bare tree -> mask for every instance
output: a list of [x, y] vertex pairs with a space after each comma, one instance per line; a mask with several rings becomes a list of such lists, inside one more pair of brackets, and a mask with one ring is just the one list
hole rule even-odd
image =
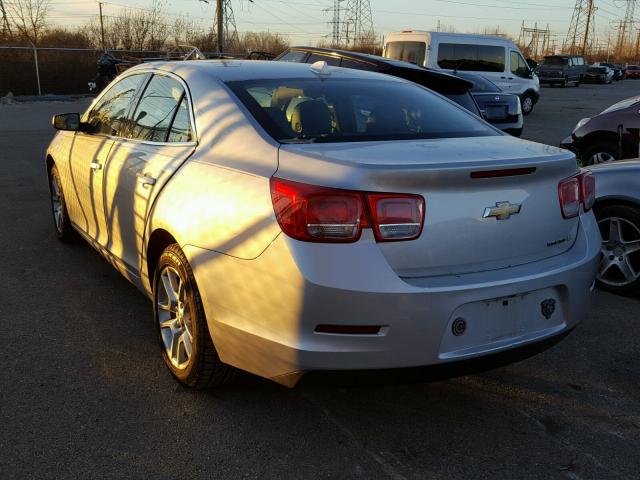
[[50, 0], [13, 0], [5, 4], [6, 8], [18, 33], [33, 44], [37, 44], [42, 34], [46, 27], [46, 19], [49, 7]]

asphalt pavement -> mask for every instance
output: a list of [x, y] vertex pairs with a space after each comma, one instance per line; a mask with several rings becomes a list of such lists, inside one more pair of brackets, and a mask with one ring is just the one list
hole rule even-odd
[[[291, 390], [247, 374], [223, 389], [207, 393], [192, 392], [177, 385], [164, 368], [154, 334], [150, 302], [86, 244], [64, 245], [54, 238], [43, 158], [51, 134], [50, 114], [80, 110], [86, 102], [0, 105], [0, 210], [4, 216], [0, 229], [0, 317], [2, 372], [0, 376], [0, 479], [134, 478], [173, 479], [247, 478], [310, 479], [330, 478], [457, 479], [634, 479], [640, 470], [640, 359], [640, 300], [596, 292], [592, 312], [571, 335], [555, 347], [529, 360], [481, 374], [439, 382], [357, 387], [306, 384]], [[543, 89], [543, 98], [526, 120], [524, 137], [557, 145], [579, 119], [640, 91], [640, 81], [618, 85]]]

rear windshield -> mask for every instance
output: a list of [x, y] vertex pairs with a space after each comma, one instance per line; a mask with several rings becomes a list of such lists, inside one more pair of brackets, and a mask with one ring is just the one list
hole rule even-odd
[[494, 83], [479, 75], [473, 75], [458, 73], [458, 76], [467, 80], [471, 81], [474, 85], [471, 90], [472, 92], [479, 93], [498, 93], [502, 90], [494, 84]]
[[385, 47], [385, 52], [384, 56], [392, 59], [404, 61], [419, 65], [424, 65], [426, 48], [426, 43], [421, 42], [397, 41], [387, 43]]
[[546, 65], [568, 65], [568, 60], [567, 58], [557, 57], [545, 57], [544, 60], [543, 64]]
[[280, 142], [340, 142], [386, 140], [403, 140], [487, 136], [500, 135], [496, 131], [465, 110], [424, 88], [408, 82], [371, 79], [341, 79], [333, 78], [299, 79], [291, 78], [228, 82], [229, 86], [267, 132]]

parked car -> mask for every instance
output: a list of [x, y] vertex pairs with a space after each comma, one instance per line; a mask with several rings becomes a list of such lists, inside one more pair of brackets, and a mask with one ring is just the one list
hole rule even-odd
[[560, 146], [573, 151], [584, 166], [610, 162], [621, 159], [638, 158], [640, 144], [639, 140], [640, 120], [638, 113], [640, 106], [640, 97], [632, 97], [612, 105], [601, 113], [591, 118], [585, 118], [579, 121], [570, 136], [564, 139]]
[[583, 56], [575, 55], [551, 55], [545, 57], [538, 69], [539, 80], [541, 84], [558, 85], [566, 87], [573, 83], [577, 88], [583, 80], [583, 76], [587, 70], [588, 65]]
[[[423, 67], [410, 63], [362, 53], [336, 49], [313, 47], [295, 46], [281, 53], [275, 60], [310, 64], [320, 61], [325, 61], [328, 65], [359, 69], [359, 70], [376, 71], [412, 81], [439, 93], [486, 120], [507, 133], [518, 136], [522, 133], [522, 114], [518, 97], [511, 95], [501, 95], [498, 101], [501, 105], [492, 105], [488, 116], [478, 104], [478, 97], [470, 90], [476, 83], [468, 76], [459, 75], [454, 76], [444, 72]], [[496, 93], [501, 91], [494, 85], [490, 88], [487, 80], [483, 81], [477, 76], [469, 75]], [[507, 102], [509, 109], [505, 110], [505, 102]], [[495, 102], [495, 94], [490, 97]]]
[[437, 70], [429, 69], [407, 62], [394, 60], [378, 56], [337, 49], [314, 47], [295, 46], [286, 50], [276, 57], [275, 61], [312, 64], [319, 61], [324, 61], [330, 66], [339, 66], [353, 69], [378, 72], [409, 80], [432, 90], [448, 98], [478, 116], [483, 116], [471, 93], [472, 82]]
[[82, 116], [76, 113], [56, 115], [52, 123], [59, 131], [47, 149], [46, 162], [56, 236], [65, 242], [80, 234], [152, 300], [157, 335], [164, 362], [174, 377], [185, 386], [203, 388], [227, 382], [234, 366], [292, 387], [304, 373], [316, 370], [365, 370], [448, 364], [532, 348], [563, 338], [589, 311], [590, 293], [598, 266], [601, 240], [591, 208], [594, 198], [593, 175], [578, 169], [573, 153], [508, 136], [457, 105], [411, 82], [378, 73], [326, 66], [264, 61], [156, 62], [135, 67], [115, 79]]
[[487, 121], [505, 132], [517, 137], [521, 136], [523, 129], [523, 116], [519, 97], [516, 95], [506, 94], [499, 89], [496, 85], [482, 76], [459, 71], [458, 76], [470, 81], [475, 85], [470, 89], [474, 99], [478, 105], [483, 116]]
[[583, 82], [587, 83], [591, 83], [608, 84], [612, 83], [614, 75], [613, 71], [609, 67], [603, 66], [593, 66], [588, 68], [583, 77]]
[[640, 290], [640, 160], [626, 160], [620, 162], [597, 165], [592, 168], [598, 187], [594, 210], [603, 240], [602, 249], [602, 257], [597, 278], [599, 287], [620, 294], [637, 294]]
[[401, 32], [391, 33], [385, 37], [383, 56], [449, 72], [464, 71], [476, 73], [490, 80], [506, 93], [515, 94], [520, 97], [523, 112], [526, 116], [532, 111], [540, 96], [540, 88], [538, 77], [534, 74], [517, 46], [510, 40], [490, 35], [462, 34], [457, 33], [405, 30]]
[[634, 65], [629, 65], [626, 67], [625, 74], [625, 78], [636, 79], [640, 78], [640, 66]]
[[623, 67], [619, 65], [614, 64], [605, 62], [598, 62], [592, 66], [601, 66], [610, 68], [613, 72], [613, 81], [622, 81], [625, 77], [625, 71]]

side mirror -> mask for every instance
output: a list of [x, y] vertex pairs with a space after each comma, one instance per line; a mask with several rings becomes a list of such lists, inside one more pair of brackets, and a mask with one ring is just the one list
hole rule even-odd
[[78, 131], [80, 128], [80, 115], [77, 113], [67, 113], [63, 114], [58, 114], [53, 116], [52, 120], [52, 124], [54, 128], [58, 130], [71, 131]]

